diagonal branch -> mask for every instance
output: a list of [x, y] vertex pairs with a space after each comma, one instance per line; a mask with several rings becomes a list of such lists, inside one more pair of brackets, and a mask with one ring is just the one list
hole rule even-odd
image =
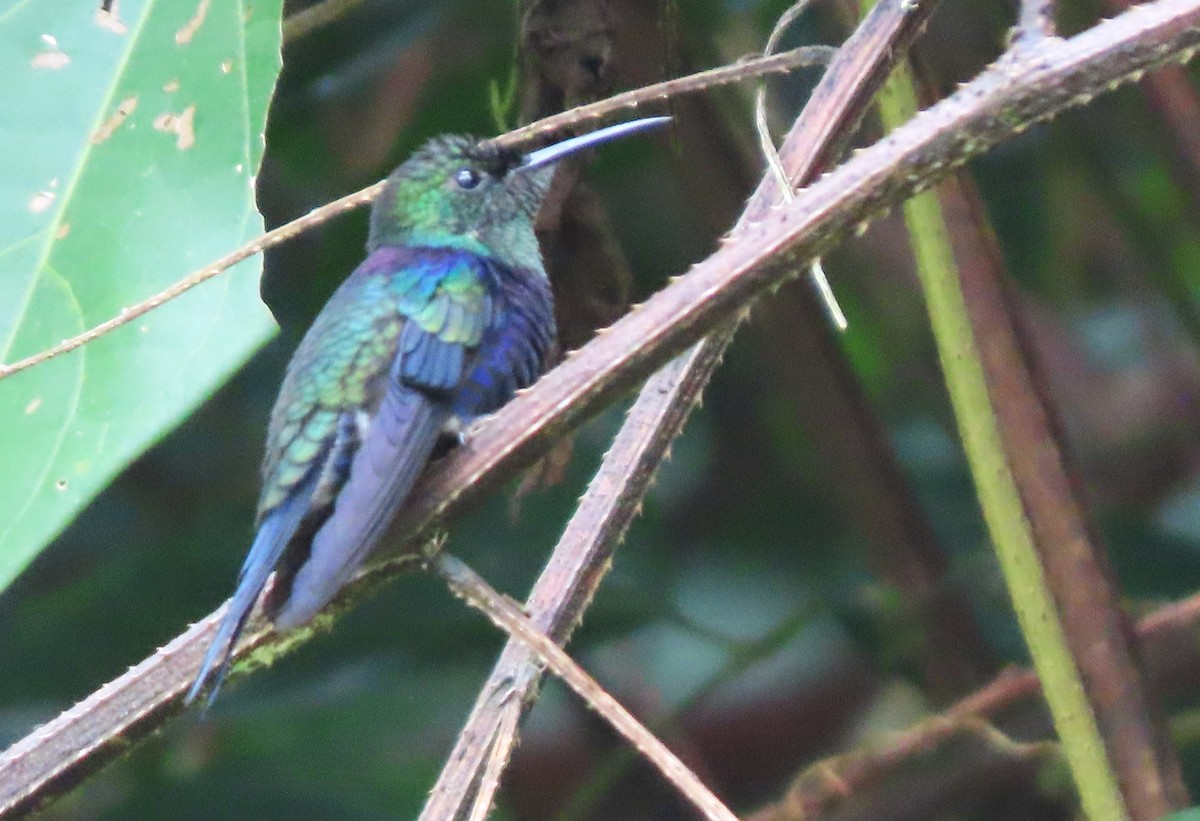
[[[1175, 182], [1189, 197], [1193, 215], [1200, 209], [1200, 94], [1184, 66], [1172, 66], [1150, 74], [1140, 84], [1150, 107], [1163, 123], [1172, 152], [1168, 159], [1175, 172]], [[1121, 13], [1130, 7], [1128, 0], [1106, 0], [1105, 7], [1111, 14]]]
[[[849, 752], [815, 762], [798, 775], [788, 789], [778, 814], [761, 813], [762, 817], [800, 818], [811, 819], [830, 813], [849, 796], [859, 798], [874, 785], [881, 783], [908, 760], [936, 746], [965, 723], [993, 719], [1014, 706], [1037, 695], [1040, 687], [1036, 673], [1026, 668], [1009, 668], [984, 687], [957, 702], [938, 715], [925, 719], [879, 743], [871, 743]], [[1164, 652], [1149, 655], [1161, 667], [1178, 660], [1179, 654], [1195, 655], [1196, 633], [1200, 626], [1200, 594], [1165, 606], [1142, 618], [1135, 629], [1139, 644], [1146, 649], [1159, 644]], [[1195, 684], [1177, 679], [1176, 686], [1191, 687]]]
[[[1039, 670], [1044, 670], [1048, 651], [1059, 668], [1060, 651], [1068, 651], [1067, 664], [1075, 670], [1084, 710], [1095, 716], [1086, 743], [1107, 766], [1133, 820], [1157, 818], [1190, 804], [1176, 753], [1167, 736], [1164, 713], [1149, 693], [1128, 621], [1100, 536], [1092, 527], [1069, 455], [1064, 451], [1042, 379], [1028, 356], [1027, 334], [1012, 308], [999, 249], [991, 233], [977, 229], [984, 225], [983, 206], [966, 179], [953, 181], [939, 189], [946, 219], [978, 228], [960, 232], [953, 246], [965, 317], [980, 354], [977, 360], [996, 419], [997, 445], [1020, 503], [1015, 517], [1037, 557], [1040, 578], [1054, 605], [1050, 619], [1061, 623], [1064, 647], [1037, 646], [1028, 624], [1022, 625]], [[1079, 772], [1081, 752], [1074, 748], [1062, 715], [1080, 712], [1080, 704], [1066, 701], [1053, 680], [1060, 672], [1043, 672], [1048, 700], [1071, 765]], [[1001, 557], [1019, 616], [1026, 622], [1035, 611], [1029, 575], [1012, 575], [1012, 558]], [[996, 551], [1013, 550], [1014, 531], [999, 531], [991, 521]], [[1078, 778], [1086, 809], [1094, 801], [1098, 778]], [[977, 431], [982, 424], [977, 414], [973, 420], [959, 419], [964, 431]], [[981, 487], [990, 482], [972, 465]], [[981, 489], [980, 500], [997, 500]], [[944, 332], [938, 346], [949, 344]]]
[[[516, 147], [534, 139], [600, 120], [618, 112], [681, 94], [691, 93], [772, 73], [783, 73], [801, 67], [818, 65], [829, 59], [827, 50], [817, 47], [805, 47], [769, 57], [750, 59], [626, 92], [614, 97], [554, 115], [495, 138], [497, 145]], [[10, 364], [0, 363], [0, 380], [53, 358], [73, 351], [157, 308], [247, 259], [275, 247], [336, 216], [371, 202], [383, 190], [383, 180], [317, 208], [299, 218], [263, 234], [217, 261], [188, 275], [164, 290], [122, 310], [118, 315], [40, 352]]]
[[[430, 533], [432, 528], [526, 466], [565, 433], [772, 288], [790, 279], [804, 262], [827, 251], [872, 217], [948, 175], [953, 169], [1040, 121], [1081, 104], [1162, 64], [1190, 57], [1200, 46], [1200, 0], [1154, 0], [1062, 42], [1042, 42], [1005, 57], [955, 93], [798, 193], [793, 208], [774, 212], [732, 234], [714, 254], [612, 326], [490, 419], [468, 445], [431, 468], [390, 530], [392, 555]], [[0, 754], [0, 816], [17, 814], [65, 791], [177, 712], [179, 695], [196, 672], [216, 622], [211, 616], [127, 674]], [[395, 560], [373, 564], [346, 588], [340, 607], [399, 573]], [[241, 659], [252, 649], [278, 653], [312, 633], [310, 627], [282, 637], [259, 630], [237, 649]], [[136, 699], [128, 700], [132, 687], [140, 688]]]
[[1018, 64], [1006, 57], [954, 94], [797, 194], [793, 208], [769, 212], [751, 225], [743, 221], [718, 250], [582, 348], [494, 416], [469, 445], [427, 472], [413, 499], [394, 523], [392, 544], [401, 544], [428, 530], [448, 512], [484, 494], [514, 474], [510, 466], [529, 463], [557, 437], [762, 294], [790, 278], [805, 261], [824, 252], [873, 216], [949, 174], [953, 169], [1008, 137], [1161, 64], [1200, 48], [1200, 0], [1159, 0], [1139, 7], [1064, 42], [1024, 51], [1030, 61]]
[[[566, 643], [602, 581], [616, 548], [639, 508], [659, 463], [688, 418], [736, 326], [729, 323], [655, 374], [645, 385], [524, 606], [535, 626], [560, 645]], [[470, 802], [483, 807], [491, 806], [499, 774], [485, 773], [493, 761], [506, 763], [516, 742], [516, 727], [521, 715], [532, 704], [542, 672], [535, 653], [521, 641], [510, 639], [483, 688], [421, 815], [421, 821], [461, 817], [461, 808]]]
[[738, 821], [724, 805], [685, 764], [585, 672], [553, 641], [534, 626], [513, 601], [498, 593], [461, 561], [443, 553], [430, 560], [434, 569], [460, 597], [489, 617], [493, 622], [532, 650], [538, 659], [607, 720], [615, 730], [659, 768], [660, 773], [712, 821]]
[[[556, 641], [565, 644], [599, 586], [614, 550], [637, 512], [655, 470], [682, 427], [735, 332], [739, 319], [723, 326], [658, 372], [646, 383], [525, 605], [533, 622]], [[891, 64], [900, 59], [936, 3], [928, 2], [910, 12], [897, 0], [878, 3], [839, 51], [786, 140], [784, 152], [792, 166], [784, 171], [797, 187], [812, 180], [818, 156], [829, 156], [849, 137]], [[500, 772], [516, 743], [516, 729], [521, 715], [532, 704], [542, 674], [529, 647], [510, 639], [483, 687], [421, 815], [422, 821], [462, 817], [466, 804], [485, 809], [492, 806]], [[761, 218], [778, 198], [775, 187], [765, 180], [746, 207], [744, 220]]]

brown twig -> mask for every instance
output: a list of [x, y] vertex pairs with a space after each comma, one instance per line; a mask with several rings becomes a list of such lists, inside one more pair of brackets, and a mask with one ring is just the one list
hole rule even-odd
[[945, 714], [930, 717], [911, 728], [874, 739], [847, 753], [826, 758], [809, 765], [793, 782], [779, 806], [756, 814], [750, 821], [791, 821], [809, 821], [836, 809], [838, 805], [851, 799], [862, 799], [863, 794], [893, 774], [905, 764], [949, 746], [954, 742], [977, 741], [1008, 758], [1028, 758], [1053, 752], [1055, 748], [1049, 743], [1016, 743], [980, 717]]
[[[161, 292], [122, 310], [119, 315], [45, 350], [10, 364], [0, 363], [0, 380], [53, 358], [75, 350], [164, 304], [242, 261], [272, 248], [340, 214], [371, 202], [384, 187], [382, 181], [320, 207], [297, 219], [266, 233], [211, 264], [190, 274]], [[794, 50], [765, 59], [753, 59], [648, 86], [546, 118], [495, 139], [498, 144], [511, 147], [575, 126], [600, 120], [615, 113], [683, 93], [694, 93], [716, 85], [738, 82], [765, 74], [790, 71], [797, 67], [820, 64], [828, 55], [808, 47]]]
[[319, 28], [330, 24], [349, 13], [362, 4], [363, 0], [322, 0], [284, 18], [282, 26], [282, 39], [285, 44], [307, 37]]
[[[1165, 66], [1145, 77], [1140, 84], [1150, 106], [1161, 119], [1168, 132], [1173, 154], [1168, 158], [1177, 173], [1176, 184], [1185, 189], [1190, 198], [1194, 213], [1200, 210], [1200, 95], [1183, 66]], [[1121, 13], [1130, 7], [1128, 0], [1106, 0], [1105, 5], [1111, 14]]]
[[947, 220], [964, 230], [955, 231], [954, 249], [964, 300], [997, 420], [1002, 446], [1033, 534], [1045, 581], [1055, 600], [1057, 613], [1131, 817], [1137, 821], [1149, 821], [1190, 805], [1177, 757], [1166, 733], [1165, 716], [1148, 694], [1129, 626], [1099, 535], [1093, 530], [1070, 462], [1050, 410], [1045, 386], [1041, 384], [1008, 293], [1001, 252], [987, 225], [981, 202], [965, 178], [944, 184], [938, 191]]
[[[525, 609], [534, 625], [558, 644], [566, 643], [608, 569], [613, 552], [638, 511], [656, 469], [689, 416], [735, 327], [727, 325], [660, 370], [646, 383], [526, 602]], [[506, 762], [516, 741], [516, 723], [531, 702], [542, 673], [527, 645], [515, 640], [508, 643], [483, 688], [422, 813], [422, 821], [460, 817], [461, 807], [471, 799], [475, 805], [490, 806], [497, 781], [480, 775], [485, 765], [496, 759]]]
[[11, 364], [0, 364], [0, 380], [53, 358], [77, 349], [157, 308], [239, 263], [280, 244], [336, 216], [372, 201], [382, 189], [384, 183], [380, 182], [320, 207], [297, 219], [262, 235], [209, 265], [192, 273], [160, 292], [134, 305], [123, 308], [118, 315], [52, 347]]
[[[990, 720], [1022, 701], [1039, 694], [1039, 681], [1034, 671], [1023, 668], [1008, 668], [985, 687], [955, 703], [943, 712], [890, 737], [885, 744], [823, 760], [807, 767], [805, 773], [824, 772], [828, 777], [820, 779], [807, 778], [801, 773], [783, 801], [790, 811], [780, 813], [780, 817], [814, 819], [827, 812], [848, 795], [858, 795], [872, 784], [882, 782], [889, 773], [911, 756], [935, 746], [957, 727], [973, 721]], [[1196, 631], [1200, 629], [1200, 593], [1181, 601], [1164, 606], [1143, 618], [1135, 629], [1140, 644], [1154, 642], [1166, 637], [1180, 638], [1179, 633], [1187, 631], [1184, 641], [1175, 641], [1176, 648], [1187, 647], [1194, 656]]]
[[[526, 610], [537, 625], [558, 642], [565, 643], [599, 585], [611, 555], [645, 493], [654, 469], [694, 405], [734, 333], [737, 325], [729, 323], [665, 367], [647, 382], [526, 603]], [[817, 154], [832, 155], [828, 141], [844, 143], [865, 111], [872, 92], [852, 84], [880, 83], [887, 73], [879, 65], [902, 58], [923, 17], [932, 12], [934, 3], [927, 3], [917, 12], [905, 11], [898, 2], [880, 2], [839, 52], [830, 69], [834, 83], [823, 79], [787, 138], [793, 169], [784, 169], [796, 186], [809, 182], [816, 167], [806, 159]], [[518, 718], [531, 701], [541, 676], [525, 646], [510, 640], [484, 686], [421, 815], [422, 821], [459, 817], [468, 800], [478, 807], [490, 807], [498, 780], [485, 770], [498, 760], [507, 761], [515, 742]], [[768, 210], [777, 192], [764, 183], [746, 209], [755, 218]], [[807, 154], [794, 148], [797, 142], [807, 143]]]
[[612, 727], [659, 769], [660, 773], [682, 793], [706, 818], [718, 821], [737, 821], [736, 817], [685, 764], [571, 659], [562, 649], [530, 622], [513, 601], [498, 593], [462, 562], [445, 553], [440, 553], [431, 560], [433, 568], [459, 596], [482, 612], [498, 626], [530, 648], [541, 662], [606, 719]]
[[619, 111], [635, 109], [652, 102], [721, 85], [734, 83], [774, 73], [784, 73], [798, 68], [824, 65], [832, 59], [834, 49], [822, 46], [805, 46], [772, 56], [745, 58], [735, 63], [617, 94], [611, 97], [550, 116], [516, 129], [496, 139], [496, 143], [507, 146], [519, 145], [541, 139], [549, 135], [599, 122]]
[[[1017, 60], [1007, 57], [953, 94], [797, 194], [793, 208], [771, 213], [740, 231], [713, 254], [585, 346], [491, 418], [467, 445], [429, 470], [391, 529], [390, 552], [407, 547], [451, 513], [490, 491], [592, 413], [796, 272], [797, 265], [822, 253], [854, 231], [855, 226], [949, 174], [955, 168], [1036, 122], [1083, 103], [1161, 64], [1191, 56], [1200, 46], [1200, 0], [1153, 0], [1067, 40], [1027, 47]], [[132, 682], [124, 677], [0, 754], [0, 816], [11, 816], [63, 791], [158, 725], [173, 711], [182, 688], [196, 674], [202, 650], [213, 629], [211, 618], [170, 644], [177, 652], [140, 671], [143, 698], [135, 715], [113, 701]], [[384, 560], [365, 569], [344, 591], [347, 602], [398, 574], [395, 563]], [[300, 640], [294, 635], [269, 638], [273, 648]]]

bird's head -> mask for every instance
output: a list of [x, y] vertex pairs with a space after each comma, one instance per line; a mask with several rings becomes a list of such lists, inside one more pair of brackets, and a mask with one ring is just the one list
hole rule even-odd
[[529, 253], [538, 260], [532, 223], [551, 182], [555, 162], [573, 152], [666, 122], [666, 116], [636, 120], [574, 137], [526, 154], [484, 140], [462, 135], [446, 135], [430, 139], [391, 174], [382, 193], [373, 208], [369, 249], [385, 245], [453, 246], [479, 254], [514, 256], [513, 262], [528, 264]]

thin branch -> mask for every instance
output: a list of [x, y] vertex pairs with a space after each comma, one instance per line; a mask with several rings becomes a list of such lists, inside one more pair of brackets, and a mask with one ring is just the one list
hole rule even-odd
[[285, 17], [282, 24], [282, 40], [285, 45], [308, 36], [319, 28], [331, 24], [349, 13], [362, 4], [364, 0], [323, 0]]
[[[918, 761], [956, 742], [979, 741], [1001, 755], [989, 763], [988, 769], [996, 769], [1002, 761], [1054, 754], [1058, 746], [1049, 742], [1017, 744], [978, 715], [960, 712], [957, 705], [947, 712], [924, 719], [909, 729], [872, 738], [850, 751], [813, 762], [794, 778], [782, 801], [751, 816], [755, 821], [817, 819], [826, 814], [834, 815], [841, 805], [851, 802], [861, 809], [869, 797], [887, 806], [887, 796], [871, 797], [871, 790], [896, 779], [905, 769], [918, 766]], [[1014, 670], [997, 679], [986, 694], [994, 703], [1037, 692], [1037, 679], [1033, 679], [1033, 693], [1025, 694], [1026, 672]], [[955, 807], [937, 807], [945, 811], [954, 811]], [[946, 791], [941, 781], [934, 788]], [[922, 805], [922, 811], [931, 811], [930, 805]]]
[[[1200, 94], [1183, 66], [1168, 66], [1147, 75], [1140, 84], [1150, 106], [1161, 119], [1168, 132], [1173, 153], [1169, 159], [1176, 172], [1174, 183], [1185, 191], [1191, 200], [1193, 214], [1200, 208]], [[1118, 14], [1130, 8], [1129, 0], [1106, 0], [1105, 6], [1110, 13]]]
[[[614, 549], [634, 516], [656, 467], [687, 418], [737, 328], [731, 322], [659, 371], [646, 383], [525, 605], [535, 625], [564, 645], [601, 582]], [[792, 167], [786, 170], [791, 184], [800, 187], [816, 176], [815, 156], [832, 156], [831, 144], [845, 143], [865, 111], [873, 92], [887, 75], [886, 64], [902, 59], [923, 18], [933, 11], [932, 1], [911, 12], [897, 2], [879, 2], [841, 49], [788, 136], [786, 146]], [[507, 762], [515, 743], [519, 717], [532, 702], [541, 674], [526, 646], [510, 640], [482, 689], [420, 817], [424, 821], [459, 817], [468, 801], [476, 808], [490, 808], [498, 785], [497, 762]], [[777, 198], [777, 191], [764, 181], [746, 208], [747, 218], [761, 218]]]
[[[884, 735], [848, 752], [819, 760], [809, 765], [793, 781], [777, 810], [756, 813], [751, 821], [762, 818], [783, 819], [815, 819], [826, 813], [832, 813], [838, 805], [850, 799], [861, 801], [866, 792], [895, 774], [902, 767], [957, 742], [976, 740], [1011, 760], [1051, 754], [1059, 748], [1049, 742], [1033, 743], [1016, 743], [982, 718], [948, 713], [925, 719], [909, 729]], [[1001, 688], [1010, 687], [1015, 676], [996, 680]]]
[[806, 46], [766, 57], [744, 58], [732, 64], [665, 81], [619, 94], [546, 117], [496, 138], [495, 143], [504, 146], [513, 146], [535, 141], [560, 132], [599, 122], [620, 111], [636, 109], [649, 103], [722, 85], [730, 84], [775, 73], [784, 73], [799, 68], [826, 65], [833, 57], [837, 50], [826, 46]]
[[[715, 86], [737, 82], [771, 73], [782, 73], [804, 66], [820, 65], [828, 59], [830, 50], [819, 47], [804, 47], [767, 58], [756, 58], [643, 87], [545, 118], [494, 139], [498, 145], [513, 147], [573, 126], [600, 120], [620, 111], [634, 109], [644, 104], [685, 93], [694, 93]], [[116, 316], [52, 347], [11, 364], [0, 363], [0, 380], [53, 358], [77, 349], [157, 308], [242, 261], [272, 248], [343, 213], [371, 202], [382, 190], [384, 182], [380, 181], [318, 208], [301, 217], [262, 235], [215, 262], [188, 275], [166, 289], [134, 305], [125, 308]]]
[[[607, 571], [614, 551], [638, 511], [657, 467], [688, 418], [735, 328], [727, 325], [652, 376], [643, 389], [527, 600], [525, 609], [534, 625], [557, 643], [565, 645]], [[484, 686], [422, 813], [421, 821], [461, 817], [461, 808], [467, 802], [490, 807], [498, 781], [480, 773], [486, 765], [498, 760], [506, 763], [516, 742], [517, 721], [531, 703], [542, 674], [529, 647], [519, 641], [510, 640]]]
[[160, 292], [134, 305], [122, 309], [118, 315], [48, 349], [8, 365], [0, 364], [0, 380], [53, 358], [73, 351], [159, 307], [246, 259], [270, 249], [336, 216], [372, 201], [384, 187], [382, 181], [317, 208], [301, 217], [262, 235], [211, 264], [192, 273]]
[[481, 577], [460, 561], [445, 553], [440, 553], [431, 560], [433, 568], [461, 598], [486, 615], [498, 626], [533, 650], [541, 662], [606, 719], [610, 725], [644, 756], [707, 818], [716, 821], [738, 821], [736, 817], [673, 752], [639, 722], [556, 644], [529, 621], [513, 601], [497, 592]]
[[[1071, 459], [1062, 447], [1047, 390], [1035, 365], [1024, 354], [1031, 349], [1006, 289], [1001, 252], [990, 230], [959, 232], [955, 248], [968, 322], [981, 351], [979, 362], [986, 379], [1002, 447], [1038, 558], [1044, 583], [1053, 598], [1054, 610], [1102, 740], [1102, 752], [1106, 755], [1133, 819], [1149, 821], [1190, 805], [1176, 753], [1168, 738], [1165, 714], [1149, 693], [1101, 536], [1093, 530]], [[983, 206], [966, 179], [941, 188], [942, 204], [958, 224], [984, 225]], [[1018, 612], [1021, 597], [1028, 594], [1028, 583], [1012, 579]], [[1049, 694], [1050, 706], [1062, 709], [1062, 694]]]
[[[1021, 487], [1016, 479], [1025, 453], [1005, 447], [1013, 437], [998, 420], [996, 404], [1003, 403], [1033, 429], [1035, 440], [1025, 445], [1035, 451], [1047, 451], [1051, 459], [1042, 468], [1059, 475], [1063, 468], [1037, 396], [1025, 388], [1028, 378], [999, 292], [1002, 270], [994, 265], [980, 277], [979, 266], [957, 266], [941, 204], [934, 192], [926, 192], [904, 203], [904, 214], [944, 380], [981, 508], [1030, 656], [1043, 679], [1044, 691], [1086, 814], [1093, 818], [1129, 819], [1134, 804], [1118, 785], [1117, 764], [1096, 717], [1105, 707], [1095, 701], [1083, 673], [1085, 661], [1075, 653], [1068, 621], [1069, 603], [1055, 595], [1057, 584], [1065, 583], [1091, 594], [1089, 581], [1100, 581], [1099, 610], [1104, 611], [1111, 589], [1107, 579], [1093, 577], [1094, 553], [1087, 547], [1072, 550], [1074, 561], [1084, 560], [1085, 579], [1055, 579], [1044, 553], [1066, 548], [1056, 540], [1041, 544], [1032, 522], [1038, 501], [1025, 496], [1036, 489], [1036, 478], [1023, 474]], [[901, 123], [918, 108], [911, 75], [902, 70], [893, 77], [882, 111], [885, 128]], [[1094, 642], [1097, 633], [1082, 624], [1070, 623]], [[964, 279], [972, 271], [976, 274], [969, 300]], [[1073, 525], [1078, 522], [1076, 506], [1065, 512]]]
[[[815, 762], [796, 778], [783, 802], [792, 814], [786, 817], [816, 818], [832, 809], [848, 795], [858, 795], [886, 777], [913, 756], [936, 746], [950, 732], [966, 723], [993, 719], [1002, 712], [1040, 693], [1039, 679], [1031, 669], [1013, 667], [1003, 672], [985, 687], [960, 700], [940, 714], [921, 721], [901, 732], [893, 735], [882, 745], [870, 744], [860, 750]], [[1175, 651], [1195, 654], [1197, 632], [1200, 628], [1200, 593], [1156, 610], [1139, 621], [1135, 630], [1139, 644], [1145, 645], [1173, 638]], [[1167, 654], [1160, 654], [1159, 663], [1165, 662]], [[823, 773], [823, 778], [808, 777], [815, 773]]]
[[[1200, 47], [1200, 0], [1153, 0], [1065, 41], [1023, 49], [1020, 61], [1007, 58], [891, 134], [799, 192], [795, 204], [738, 230], [712, 255], [579, 350], [484, 423], [469, 444], [431, 467], [392, 527], [385, 555], [408, 549], [445, 518], [489, 492], [547, 450], [562, 435], [775, 286], [793, 276], [799, 264], [822, 253], [852, 233], [858, 225], [949, 174], [954, 168], [1053, 114], [1080, 105], [1160, 64], [1189, 57]], [[169, 645], [173, 653], [139, 664], [143, 697], [134, 714], [113, 701], [132, 682], [125, 676], [0, 754], [0, 817], [13, 815], [67, 789], [147, 733], [161, 726], [195, 672], [214, 627], [212, 616]], [[344, 607], [403, 572], [395, 560], [372, 563], [346, 588], [339, 600]], [[310, 628], [284, 636], [270, 635], [257, 647], [279, 653], [310, 635]], [[242, 644], [237, 655], [243, 659], [249, 646]]]

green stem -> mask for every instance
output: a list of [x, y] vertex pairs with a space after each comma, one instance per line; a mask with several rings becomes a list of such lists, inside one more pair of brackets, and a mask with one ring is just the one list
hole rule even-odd
[[[1019, 622], [1088, 818], [1125, 819], [1128, 813], [1098, 725], [1086, 695], [1080, 672], [1067, 644], [1051, 590], [1047, 586], [1029, 522], [1007, 460], [960, 283], [947, 228], [937, 196], [928, 191], [905, 202], [904, 214], [944, 376], [982, 510]], [[898, 67], [880, 95], [879, 106], [885, 130], [907, 121], [918, 110], [911, 73], [903, 66]]]

